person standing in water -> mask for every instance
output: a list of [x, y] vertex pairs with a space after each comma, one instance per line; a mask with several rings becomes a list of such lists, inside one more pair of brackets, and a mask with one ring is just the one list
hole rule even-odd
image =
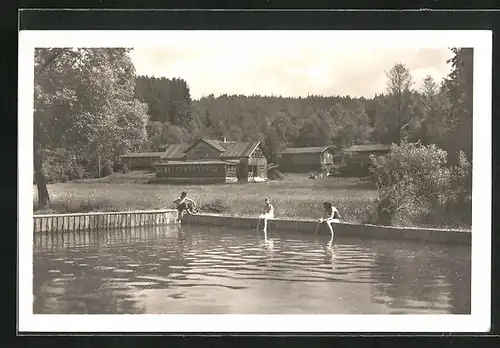
[[318, 221], [314, 234], [317, 234], [322, 223], [326, 223], [331, 233], [332, 238], [333, 240], [334, 232], [332, 224], [336, 222], [340, 222], [340, 215], [337, 209], [329, 202], [325, 202], [323, 203], [324, 211], [324, 216]]
[[274, 218], [274, 208], [272, 204], [270, 202], [269, 198], [265, 197], [265, 205], [264, 210], [261, 215], [259, 215], [258, 219], [258, 223], [256, 229], [258, 231], [261, 224], [262, 220], [264, 224], [263, 231], [267, 233], [267, 220], [270, 219]]
[[184, 190], [180, 196], [174, 200], [174, 204], [176, 205], [176, 209], [178, 210], [178, 221], [181, 221], [182, 217], [183, 217], [184, 213], [192, 214], [196, 212], [196, 204], [192, 199], [188, 198], [187, 199], [187, 194]]

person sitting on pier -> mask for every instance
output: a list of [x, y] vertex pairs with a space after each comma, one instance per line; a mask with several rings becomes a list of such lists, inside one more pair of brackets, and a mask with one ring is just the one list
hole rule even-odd
[[258, 223], [256, 229], [258, 232], [261, 222], [262, 220], [264, 224], [263, 231], [267, 233], [267, 220], [270, 219], [274, 218], [274, 208], [272, 204], [270, 202], [269, 198], [265, 197], [265, 205], [264, 210], [261, 215], [259, 215], [258, 219]]
[[180, 221], [185, 213], [192, 214], [196, 213], [196, 204], [192, 199], [188, 198], [187, 199], [187, 194], [184, 190], [180, 196], [174, 200], [174, 202], [178, 211], [178, 221]]
[[326, 223], [331, 233], [332, 238], [333, 240], [334, 232], [332, 224], [332, 223], [339, 222], [340, 222], [340, 215], [337, 209], [329, 202], [324, 202], [323, 206], [325, 210], [324, 209], [324, 214], [323, 218], [319, 219], [314, 234], [317, 234], [322, 223]]

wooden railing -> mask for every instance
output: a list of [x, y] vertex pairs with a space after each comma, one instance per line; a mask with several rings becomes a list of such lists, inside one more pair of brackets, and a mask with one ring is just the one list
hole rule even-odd
[[166, 210], [132, 211], [112, 212], [99, 212], [85, 213], [63, 214], [46, 214], [33, 216], [33, 232], [50, 232], [75, 231], [99, 229], [120, 228], [147, 226], [155, 226], [173, 224], [177, 224], [178, 211], [174, 209]]

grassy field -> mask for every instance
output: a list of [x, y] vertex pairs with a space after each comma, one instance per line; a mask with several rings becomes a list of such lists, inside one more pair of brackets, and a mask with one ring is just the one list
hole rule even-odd
[[[264, 197], [269, 197], [274, 205], [276, 217], [315, 219], [322, 215], [322, 201], [331, 201], [339, 210], [344, 221], [357, 222], [365, 222], [372, 209], [373, 201], [377, 196], [377, 191], [368, 180], [359, 178], [344, 178], [330, 177], [314, 180], [308, 179], [306, 175], [286, 175], [283, 180], [260, 183], [216, 185], [171, 185], [142, 183], [155, 174], [131, 172], [126, 174], [116, 174], [106, 178], [47, 185], [51, 198], [50, 208], [34, 213], [60, 213], [102, 211], [122, 211], [138, 209], [150, 209], [173, 208], [172, 202], [183, 190], [188, 192], [188, 196], [195, 200], [201, 212], [220, 212], [228, 215], [247, 216], [255, 216], [263, 209]], [[33, 200], [34, 208], [36, 207], [37, 191], [34, 185]]]

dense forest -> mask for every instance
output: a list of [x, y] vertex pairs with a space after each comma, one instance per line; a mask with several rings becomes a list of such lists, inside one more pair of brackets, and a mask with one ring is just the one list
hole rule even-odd
[[34, 161], [34, 182], [38, 185], [39, 202], [42, 207], [50, 201], [45, 183], [106, 175], [117, 169], [119, 155], [132, 151], [156, 151], [168, 144], [193, 141], [201, 137], [226, 137], [232, 140], [261, 140], [272, 162], [278, 161], [280, 151], [286, 147], [334, 145], [338, 151], [352, 144], [418, 142], [425, 144], [434, 144], [448, 152], [447, 161], [451, 164], [460, 160], [459, 149], [470, 161], [472, 154], [472, 49], [453, 48], [450, 73], [440, 82], [428, 75], [422, 87], [416, 88], [410, 71], [403, 63], [396, 63], [386, 71], [387, 89], [372, 98], [354, 98], [347, 96], [310, 96], [302, 98], [233, 95], [205, 96], [198, 100], [192, 100], [188, 83], [181, 78], [157, 78], [137, 75], [127, 49], [105, 48], [71, 49], [55, 49], [45, 48], [35, 50]]
[[420, 141], [423, 145], [434, 143], [449, 151], [451, 161], [462, 148], [469, 158], [472, 154], [472, 49], [453, 49], [454, 56], [450, 61], [452, 69], [449, 75], [441, 81], [436, 81], [430, 76], [426, 77], [423, 86], [416, 88], [410, 72], [403, 64], [397, 63], [387, 71], [387, 90], [371, 98], [352, 98], [348, 96], [310, 96], [303, 98], [234, 95], [206, 96], [198, 100], [191, 100], [187, 81], [176, 78], [172, 79], [141, 76], [136, 77], [135, 97], [148, 105], [147, 141], [141, 145], [141, 150], [158, 150], [167, 144], [193, 141], [201, 136], [218, 138], [225, 136], [233, 140], [261, 140], [272, 161], [277, 161], [281, 150], [286, 147], [334, 145], [339, 151], [353, 144], [378, 143], [399, 143], [403, 139], [412, 142]]

